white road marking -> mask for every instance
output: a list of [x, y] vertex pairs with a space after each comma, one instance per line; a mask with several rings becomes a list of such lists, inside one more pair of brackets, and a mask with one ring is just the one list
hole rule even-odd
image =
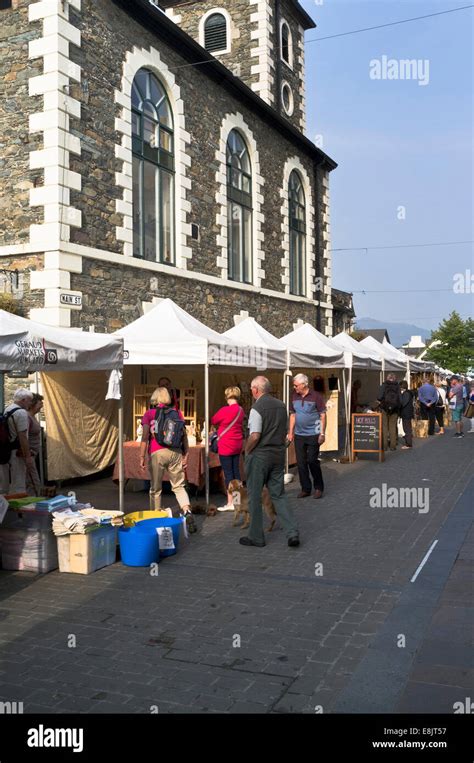
[[427, 553], [420, 564], [410, 582], [414, 582], [422, 568], [428, 559], [431, 553], [438, 542], [438, 540], [435, 540]]

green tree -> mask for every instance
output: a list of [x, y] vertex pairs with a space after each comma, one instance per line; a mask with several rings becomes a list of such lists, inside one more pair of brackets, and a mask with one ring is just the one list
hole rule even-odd
[[456, 373], [466, 373], [474, 362], [474, 320], [470, 318], [464, 321], [457, 312], [453, 311], [448, 318], [443, 320], [439, 326], [432, 334], [428, 344], [436, 340], [442, 342], [427, 352], [423, 359], [433, 361], [440, 366]]

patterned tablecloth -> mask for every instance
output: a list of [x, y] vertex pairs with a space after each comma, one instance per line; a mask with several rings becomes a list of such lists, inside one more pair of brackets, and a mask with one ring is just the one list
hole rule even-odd
[[[140, 442], [130, 441], [124, 443], [123, 447], [124, 457], [124, 473], [125, 479], [150, 480], [148, 465], [143, 470], [140, 465]], [[204, 463], [204, 445], [197, 445], [189, 447], [186, 474], [186, 478], [189, 483], [198, 486], [199, 490], [203, 488], [205, 484]], [[209, 463], [210, 469], [221, 469], [218, 453], [209, 452]], [[290, 465], [296, 463], [294, 444], [290, 444]], [[113, 480], [118, 482], [119, 478], [118, 462], [116, 461], [113, 474]], [[240, 466], [242, 479], [245, 477], [243, 458], [241, 458]], [[219, 475], [219, 483], [222, 483], [221, 487], [224, 488], [223, 477]], [[169, 479], [165, 472], [164, 480]]]
[[[130, 441], [124, 443], [123, 447], [124, 459], [124, 473], [125, 479], [150, 480], [148, 465], [143, 470], [140, 465], [140, 442]], [[189, 483], [201, 488], [205, 485], [204, 464], [204, 445], [197, 445], [189, 447], [186, 474], [186, 478]], [[220, 462], [217, 454], [209, 452], [209, 462], [210, 468], [220, 468]], [[118, 482], [119, 476], [118, 463], [116, 461], [113, 474], [113, 480]], [[164, 479], [168, 479], [166, 473]]]

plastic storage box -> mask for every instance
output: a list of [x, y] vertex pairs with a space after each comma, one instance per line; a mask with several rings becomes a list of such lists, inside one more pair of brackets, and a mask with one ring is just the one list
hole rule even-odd
[[83, 534], [71, 534], [56, 537], [60, 572], [66, 572], [84, 574], [88, 574], [116, 562], [116, 554], [117, 532], [115, 527], [107, 525]]
[[28, 529], [6, 528], [0, 530], [0, 544], [3, 570], [22, 570], [40, 573], [45, 573], [58, 568], [58, 556], [56, 539], [51, 530], [40, 529], [36, 530]]

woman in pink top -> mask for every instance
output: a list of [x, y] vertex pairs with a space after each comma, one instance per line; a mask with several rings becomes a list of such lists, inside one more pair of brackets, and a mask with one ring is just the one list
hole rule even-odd
[[[221, 464], [224, 472], [225, 482], [227, 486], [230, 481], [235, 479], [240, 480], [240, 471], [239, 464], [243, 443], [243, 423], [245, 415], [239, 403], [241, 392], [238, 387], [227, 387], [225, 393], [227, 404], [218, 410], [211, 420], [211, 424], [217, 428], [218, 440], [218, 451]], [[233, 511], [234, 507], [232, 499], [232, 494], [228, 492], [228, 502], [226, 506], [218, 508], [219, 511]]]

